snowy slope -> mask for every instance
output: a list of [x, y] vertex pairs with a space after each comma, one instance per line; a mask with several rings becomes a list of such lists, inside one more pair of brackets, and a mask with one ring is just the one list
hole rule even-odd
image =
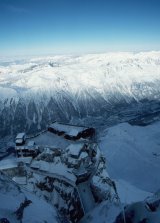
[[[107, 169], [110, 176], [115, 182], [119, 197], [121, 201], [121, 205], [115, 205], [104, 202], [98, 206], [86, 216], [84, 218], [80, 223], [94, 223], [98, 222], [111, 223], [120, 223], [125, 222], [122, 216], [118, 221], [118, 214], [123, 212], [123, 206], [128, 206], [125, 210], [126, 216], [126, 222], [139, 223], [139, 222], [158, 223], [160, 218], [160, 193], [158, 192], [160, 188], [160, 178], [159, 174], [160, 168], [160, 137], [159, 139], [160, 131], [160, 121], [144, 127], [132, 126], [127, 123], [123, 123], [106, 129], [100, 133], [98, 138], [100, 147], [107, 161]], [[146, 203], [151, 202], [156, 209], [150, 210], [146, 207]]]
[[105, 130], [101, 136], [100, 141], [100, 146], [108, 162], [108, 171], [110, 176], [118, 180], [123, 180], [140, 189], [145, 191], [152, 192], [156, 192], [160, 187], [160, 178], [159, 174], [160, 168], [159, 161], [160, 163], [160, 121], [155, 123], [144, 127], [136, 126], [132, 126], [127, 123], [123, 123], [112, 127]]
[[137, 188], [140, 186], [135, 187], [135, 186], [130, 184], [130, 183], [123, 180], [115, 180], [116, 185], [119, 196], [120, 199], [123, 204], [132, 204], [130, 203], [141, 201], [152, 195], [152, 193], [150, 193], [141, 189]]

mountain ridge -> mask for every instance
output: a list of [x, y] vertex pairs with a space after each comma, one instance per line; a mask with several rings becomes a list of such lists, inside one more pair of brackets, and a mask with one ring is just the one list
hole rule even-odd
[[16, 132], [24, 130], [28, 132], [32, 132], [46, 128], [47, 124], [55, 120], [59, 121], [68, 122], [78, 120], [78, 122], [84, 119], [102, 117], [107, 120], [112, 114], [125, 110], [131, 106], [135, 107], [131, 112], [137, 116], [137, 110], [140, 114], [146, 108], [140, 109], [146, 105], [147, 110], [150, 102], [155, 101], [155, 105], [159, 110], [160, 90], [160, 51], [157, 52], [149, 52], [133, 53], [123, 52], [117, 53], [95, 54], [76, 56], [67, 55], [33, 58], [28, 58], [24, 60], [16, 62], [12, 61], [4, 65], [4, 60], [0, 60], [0, 112], [1, 136], [5, 136]]

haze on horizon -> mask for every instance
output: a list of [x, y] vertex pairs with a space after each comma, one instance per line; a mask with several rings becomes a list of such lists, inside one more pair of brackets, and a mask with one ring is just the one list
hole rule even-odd
[[160, 50], [160, 31], [159, 27], [160, 21], [160, 0], [74, 0], [11, 0], [0, 0], [0, 56], [23, 55], [52, 54], [81, 53], [88, 53], [114, 51], [137, 51]]

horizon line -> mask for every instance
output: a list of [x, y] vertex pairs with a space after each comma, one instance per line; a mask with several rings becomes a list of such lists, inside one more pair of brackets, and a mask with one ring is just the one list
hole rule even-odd
[[81, 52], [74, 52], [70, 53], [72, 52], [60, 53], [61, 52], [53, 53], [46, 52], [42, 53], [28, 54], [22, 54], [0, 55], [0, 59], [4, 58], [21, 57], [32, 57], [51, 56], [77, 56], [95, 54], [100, 54], [117, 53], [131, 53], [135, 54], [142, 53], [152, 52], [156, 53], [160, 52], [160, 48], [159, 50], [151, 49], [153, 50], [115, 50], [109, 51], [111, 50], [107, 51], [97, 51]]

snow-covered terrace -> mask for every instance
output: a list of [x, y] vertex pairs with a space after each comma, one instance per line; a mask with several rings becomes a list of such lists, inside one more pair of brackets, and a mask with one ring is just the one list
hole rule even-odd
[[[32, 138], [32, 139], [36, 144], [36, 145], [48, 147], [52, 147], [64, 149], [71, 143], [69, 141], [63, 138], [58, 136], [59, 135], [52, 134], [51, 132], [47, 131], [45, 132], [44, 132], [37, 136]], [[27, 139], [26, 143], [30, 141], [30, 139]]]
[[41, 160], [40, 161], [34, 160], [31, 165], [32, 171], [33, 172], [43, 175], [52, 177], [60, 179], [68, 182], [69, 184], [74, 185], [75, 185], [76, 179], [75, 175], [71, 172], [72, 170], [71, 168], [70, 170], [66, 167], [67, 166], [62, 163], [54, 164], [56, 163], [51, 163]]

